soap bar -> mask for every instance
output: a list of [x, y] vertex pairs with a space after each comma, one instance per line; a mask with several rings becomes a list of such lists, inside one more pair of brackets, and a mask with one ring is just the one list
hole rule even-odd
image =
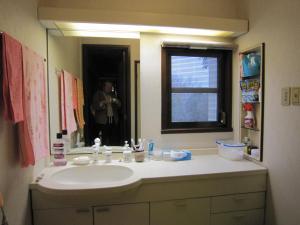
[[78, 165], [85, 165], [89, 164], [91, 160], [90, 157], [86, 156], [81, 156], [73, 159], [73, 164]]

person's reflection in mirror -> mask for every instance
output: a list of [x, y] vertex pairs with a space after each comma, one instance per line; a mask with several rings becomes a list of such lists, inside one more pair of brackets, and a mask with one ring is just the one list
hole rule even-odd
[[113, 84], [109, 81], [105, 81], [102, 85], [99, 82], [98, 89], [93, 97], [93, 101], [91, 106], [91, 110], [95, 120], [96, 124], [96, 132], [95, 137], [101, 137], [101, 141], [103, 145], [114, 145], [119, 141], [115, 139], [115, 135], [117, 131], [118, 127], [119, 120], [118, 109], [122, 106], [120, 101], [115, 94]]

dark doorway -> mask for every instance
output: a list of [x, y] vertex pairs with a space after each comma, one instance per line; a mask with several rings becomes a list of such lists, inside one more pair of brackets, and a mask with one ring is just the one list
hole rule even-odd
[[129, 46], [94, 45], [86, 44], [82, 46], [83, 76], [84, 96], [85, 100], [84, 113], [85, 121], [84, 134], [86, 147], [87, 146], [93, 145], [96, 131], [98, 129], [96, 121], [93, 113], [91, 107], [93, 100], [95, 94], [99, 88], [99, 84], [103, 84], [106, 82], [110, 82], [113, 86], [113, 93], [122, 104], [118, 110], [118, 121], [112, 132], [109, 133], [114, 136], [113, 140], [102, 144], [111, 145], [123, 145], [125, 140], [130, 140], [131, 137], [130, 116], [130, 57]]

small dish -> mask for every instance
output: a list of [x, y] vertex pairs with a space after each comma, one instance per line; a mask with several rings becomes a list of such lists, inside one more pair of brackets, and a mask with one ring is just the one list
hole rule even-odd
[[86, 156], [79, 156], [81, 157], [77, 157], [73, 159], [73, 164], [76, 165], [87, 165], [89, 164], [91, 160], [90, 157]]

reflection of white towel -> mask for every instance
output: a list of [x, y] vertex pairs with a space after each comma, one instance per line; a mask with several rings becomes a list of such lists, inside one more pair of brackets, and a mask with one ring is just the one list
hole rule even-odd
[[112, 104], [112, 100], [111, 96], [105, 94], [105, 96], [104, 94], [107, 104], [107, 111], [108, 123], [111, 124], [112, 124], [113, 120], [113, 110], [112, 106], [111, 102]]

